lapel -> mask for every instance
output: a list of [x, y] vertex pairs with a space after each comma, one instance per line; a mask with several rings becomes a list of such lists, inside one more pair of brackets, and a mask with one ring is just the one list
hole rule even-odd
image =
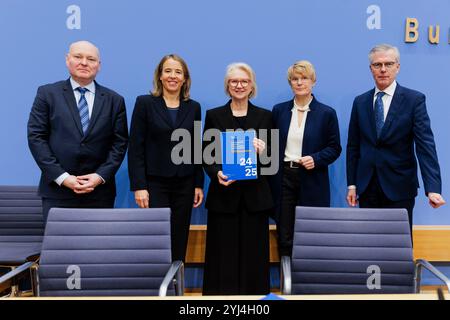
[[181, 99], [180, 102], [179, 109], [177, 113], [175, 125], [175, 128], [180, 128], [182, 123], [191, 110], [193, 113], [194, 109], [188, 104], [188, 101], [185, 101]]
[[73, 90], [70, 81], [70, 79], [68, 79], [63, 86], [63, 95], [66, 101], [66, 105], [68, 106], [73, 119], [78, 130], [81, 135], [83, 136], [82, 126], [81, 125], [81, 121], [77, 104]]
[[94, 80], [96, 88], [92, 113], [89, 123], [88, 129], [87, 129], [85, 137], [87, 137], [92, 130], [101, 112], [104, 111], [105, 95], [105, 91], [102, 86], [98, 85]]
[[220, 117], [219, 121], [223, 127], [224, 130], [231, 129], [235, 130], [238, 128], [237, 127], [234, 120], [233, 122], [233, 116], [231, 108], [231, 100], [229, 100], [226, 105], [223, 106], [223, 111], [222, 109], [223, 114], [224, 115]]
[[310, 144], [314, 142], [312, 141], [318, 140], [313, 138], [315, 134], [313, 129], [317, 129], [315, 125], [320, 121], [317, 121], [317, 117], [319, 114], [317, 110], [318, 101], [314, 98], [314, 95], [309, 107], [311, 111], [307, 112], [304, 131], [303, 135], [302, 148], [302, 155], [306, 154], [310, 154]]
[[280, 136], [285, 146], [287, 142], [288, 133], [290, 125], [292, 114], [292, 109], [294, 104], [294, 100], [292, 99], [284, 104], [280, 112], [280, 118], [279, 122], [280, 126], [279, 131], [280, 129]]
[[[163, 97], [161, 96], [158, 97], [152, 96], [154, 98], [155, 104], [155, 109], [154, 107], [155, 112], [159, 114], [160, 116], [166, 123], [170, 128], [173, 128], [173, 124], [168, 113], [167, 106]], [[180, 106], [181, 108], [181, 103]]]
[[393, 96], [385, 122], [381, 132], [380, 135], [379, 139], [382, 139], [387, 133], [392, 125], [392, 123], [401, 108], [402, 103], [404, 98], [402, 92], [402, 88], [397, 82], [397, 86]]
[[249, 101], [248, 104], [247, 117], [246, 122], [248, 130], [249, 129], [255, 129], [257, 133], [257, 131], [259, 127], [260, 119], [258, 111], [256, 107]]
[[364, 114], [365, 112], [365, 121], [364, 123], [368, 124], [368, 130], [370, 131], [370, 135], [373, 139], [374, 142], [377, 141], [377, 137], [375, 121], [374, 104], [373, 100], [374, 98], [375, 88], [371, 90], [366, 94], [362, 103]]

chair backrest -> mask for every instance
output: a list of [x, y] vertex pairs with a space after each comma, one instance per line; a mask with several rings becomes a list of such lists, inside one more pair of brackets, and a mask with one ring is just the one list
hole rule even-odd
[[43, 237], [45, 225], [43, 220], [42, 207], [42, 202], [41, 197], [37, 195], [37, 186], [8, 186], [4, 185], [0, 187], [0, 242], [29, 243], [31, 242], [40, 243]]
[[171, 263], [170, 216], [170, 209], [166, 208], [152, 209], [68, 209], [52, 208], [49, 213], [41, 254], [39, 273], [40, 296], [127, 296], [158, 295], [159, 287]]
[[292, 276], [292, 294], [298, 294], [395, 293], [413, 293], [414, 269], [410, 231], [407, 212], [405, 209], [376, 209], [296, 207], [295, 232], [291, 268]]

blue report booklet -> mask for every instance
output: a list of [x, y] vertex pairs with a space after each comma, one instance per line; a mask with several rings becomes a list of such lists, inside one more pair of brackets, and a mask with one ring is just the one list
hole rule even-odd
[[247, 131], [234, 131], [222, 132], [222, 139], [221, 143], [222, 147], [222, 171], [228, 178], [228, 180], [240, 180], [257, 179], [257, 158], [256, 151], [253, 145], [253, 141], [256, 136], [256, 132], [252, 129]]

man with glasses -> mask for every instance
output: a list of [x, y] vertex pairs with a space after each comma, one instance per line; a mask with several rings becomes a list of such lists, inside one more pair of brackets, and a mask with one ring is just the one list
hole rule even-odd
[[400, 55], [398, 49], [390, 45], [382, 44], [374, 47], [369, 54], [370, 67], [375, 83], [375, 88], [355, 98], [349, 125], [347, 151], [347, 182], [348, 188], [347, 201], [350, 206], [355, 206], [359, 201], [359, 206], [365, 208], [407, 208], [411, 230], [413, 221], [412, 214], [418, 187], [417, 166], [416, 156], [419, 162], [424, 185], [424, 190], [431, 206], [435, 209], [446, 203], [441, 194], [441, 181], [440, 170], [432, 131], [430, 125], [430, 120], [426, 110], [425, 95], [417, 91], [400, 86], [396, 81], [396, 77], [400, 69]]
[[66, 65], [70, 75], [70, 79], [39, 87], [30, 114], [28, 125], [28, 143], [32, 154], [42, 172], [39, 187], [39, 193], [43, 198], [43, 213], [46, 221], [49, 209], [53, 207], [74, 208], [113, 208], [116, 193], [115, 182], [115, 175], [124, 158], [128, 142], [127, 122], [124, 98], [113, 91], [101, 86], [94, 80], [100, 69], [100, 51], [91, 43], [83, 40], [72, 44], [66, 57]]

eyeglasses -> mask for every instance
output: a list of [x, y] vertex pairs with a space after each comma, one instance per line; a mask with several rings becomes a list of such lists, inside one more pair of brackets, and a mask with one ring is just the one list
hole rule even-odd
[[239, 80], [231, 79], [233, 80], [229, 80], [229, 85], [232, 87], [237, 87], [239, 83], [240, 83], [242, 87], [246, 88], [251, 82], [251, 80]]
[[394, 62], [390, 61], [392, 62], [378, 63], [372, 63], [371, 66], [375, 69], [380, 69], [384, 66], [386, 69], [390, 69], [394, 67], [397, 63], [398, 62]]

